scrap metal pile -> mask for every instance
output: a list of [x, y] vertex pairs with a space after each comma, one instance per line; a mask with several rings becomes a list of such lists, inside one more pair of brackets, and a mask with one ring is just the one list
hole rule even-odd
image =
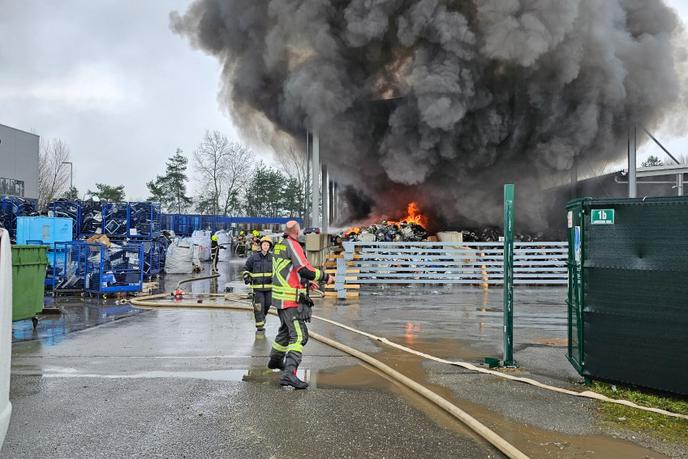
[[16, 239], [16, 219], [20, 216], [33, 216], [38, 215], [37, 208], [37, 200], [13, 196], [2, 196], [0, 199], [0, 227], [7, 229], [10, 234], [10, 238], [13, 243]]
[[48, 207], [54, 216], [71, 218], [73, 222], [73, 240], [88, 240], [96, 236], [100, 244], [102, 237], [120, 246], [130, 243], [141, 243], [144, 248], [144, 272], [147, 277], [157, 275], [164, 265], [166, 252], [171, 240], [170, 234], [161, 231], [161, 212], [159, 203], [149, 202], [129, 202], [115, 203], [95, 201], [67, 200], [62, 199], [51, 202]]
[[74, 221], [74, 240], [97, 234], [105, 234], [112, 238], [139, 238], [151, 241], [159, 236], [161, 227], [161, 219], [160, 204], [151, 202], [133, 202], [113, 203], [96, 201], [64, 200], [57, 200], [49, 204], [49, 210], [57, 217], [68, 217]]
[[58, 293], [77, 292], [81, 291], [93, 294], [104, 294], [141, 291], [145, 272], [145, 259], [144, 244], [122, 241], [114, 242], [104, 235], [97, 235], [85, 240], [62, 242], [55, 242], [54, 261], [52, 268], [52, 284], [54, 292]]

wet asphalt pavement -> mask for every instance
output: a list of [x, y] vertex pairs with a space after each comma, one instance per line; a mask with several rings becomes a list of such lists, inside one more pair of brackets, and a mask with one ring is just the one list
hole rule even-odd
[[[188, 310], [143, 311], [93, 299], [58, 299], [68, 314], [43, 318], [35, 332], [23, 322], [14, 323], [12, 394], [14, 412], [1, 457], [347, 457], [501, 457], [494, 449], [442, 412], [348, 356], [312, 340], [306, 348], [299, 376], [312, 384], [306, 392], [280, 389], [277, 375], [264, 367], [278, 320], [269, 316], [266, 334], [256, 334], [250, 314], [224, 311]], [[310, 329], [369, 353], [454, 402], [533, 457], [663, 457], [657, 450], [676, 456], [671, 445], [658, 445], [638, 434], [630, 443], [631, 432], [611, 432], [597, 422], [596, 402], [562, 396], [393, 351], [367, 339], [314, 320]], [[321, 300], [313, 312], [440, 357], [475, 362], [501, 353], [501, 289], [485, 291], [478, 288], [419, 288], [364, 291], [360, 299], [343, 302]], [[563, 288], [521, 289], [516, 290], [515, 344], [520, 369], [514, 372], [566, 387], [577, 387], [580, 379], [565, 359], [566, 317]], [[190, 284], [195, 294], [243, 288], [237, 276], [241, 263], [238, 259], [222, 266], [220, 279]], [[169, 276], [162, 287], [169, 292], [183, 276]]]
[[[57, 346], [43, 346], [38, 340], [14, 346], [12, 390], [14, 413], [2, 457], [335, 457], [416, 457], [424, 452], [435, 451], [439, 457], [485, 457], [494, 453], [486, 446], [467, 435], [448, 430], [427, 421], [422, 411], [414, 408], [395, 393], [362, 388], [342, 389], [330, 384], [320, 384], [321, 375], [327, 380], [327, 371], [358, 364], [352, 359], [317, 343], [309, 343], [300, 376], [313, 384], [311, 389], [299, 392], [278, 387], [278, 374], [265, 368], [270, 342], [263, 334], [256, 335], [251, 318], [244, 314], [200, 311], [153, 311], [70, 335]], [[276, 319], [271, 317], [267, 335], [276, 333]]]

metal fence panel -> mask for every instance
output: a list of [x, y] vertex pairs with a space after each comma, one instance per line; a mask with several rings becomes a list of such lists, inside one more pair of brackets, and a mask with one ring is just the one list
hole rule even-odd
[[[504, 277], [503, 268], [503, 243], [497, 242], [476, 243], [438, 242], [344, 242], [344, 257], [337, 259], [337, 274], [336, 289], [340, 297], [344, 297], [347, 286], [362, 284], [372, 285], [395, 284], [457, 284], [480, 285], [502, 285]], [[514, 282], [520, 285], [566, 285], [568, 281], [567, 264], [568, 242], [516, 242], [514, 250]]]

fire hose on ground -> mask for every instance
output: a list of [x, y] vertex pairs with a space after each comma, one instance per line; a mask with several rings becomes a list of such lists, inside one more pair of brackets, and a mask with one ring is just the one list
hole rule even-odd
[[[523, 458], [527, 456], [490, 429], [449, 401], [369, 355], [336, 341], [316, 333], [311, 332], [309, 336], [316, 340], [348, 354], [374, 367], [396, 382], [407, 387], [433, 403], [460, 421], [510, 458]], [[386, 345], [426, 359], [459, 367], [482, 374], [488, 374], [509, 380], [523, 383], [558, 393], [622, 405], [641, 410], [672, 417], [688, 420], [688, 416], [656, 408], [641, 406], [629, 401], [615, 399], [590, 391], [579, 392], [545, 384], [530, 378], [519, 377], [479, 367], [471, 363], [444, 359], [401, 345], [389, 340], [323, 317], [312, 314], [312, 318], [363, 336]], [[222, 298], [225, 302], [238, 303], [237, 305], [183, 301], [165, 302], [155, 301], [169, 298], [170, 294], [157, 294], [131, 299], [131, 305], [147, 309], [182, 308], [217, 309], [253, 312], [253, 307], [245, 306], [247, 299], [239, 294], [202, 294], [206, 297]], [[177, 289], [183, 284], [199, 280], [215, 278], [219, 275], [214, 275], [184, 279], [178, 283]], [[277, 315], [272, 310], [271, 315]]]
[[[449, 401], [371, 356], [341, 343], [313, 332], [309, 332], [309, 337], [350, 355], [370, 365], [380, 371], [392, 380], [412, 390], [425, 398], [457, 419], [500, 451], [507, 457], [520, 459], [529, 458], [527, 456], [500, 436], [473, 417]], [[201, 303], [188, 301], [178, 301], [163, 303], [154, 300], [168, 299], [168, 293], [135, 298], [131, 301], [132, 305], [143, 308], [184, 308], [217, 309], [252, 312], [253, 308], [249, 306], [239, 305]], [[241, 303], [246, 303], [246, 298], [240, 298], [238, 294], [227, 294], [223, 295], [217, 294], [216, 296], [223, 296], [226, 301]], [[276, 315], [272, 310], [271, 315]], [[200, 277], [193, 280], [200, 280]]]

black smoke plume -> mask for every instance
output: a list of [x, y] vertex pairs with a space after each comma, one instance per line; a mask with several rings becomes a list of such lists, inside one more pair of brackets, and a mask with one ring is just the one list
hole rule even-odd
[[545, 222], [538, 212], [544, 189], [567, 181], [572, 168], [592, 168], [624, 156], [629, 125], [656, 126], [681, 95], [674, 42], [681, 29], [675, 12], [657, 0], [196, 0], [184, 14], [171, 13], [172, 29], [188, 37], [193, 45], [221, 60], [223, 71], [221, 99], [245, 135], [274, 145], [285, 133], [300, 142], [306, 128], [320, 130], [321, 154], [339, 183], [350, 185], [373, 202], [373, 213], [395, 214], [412, 198], [450, 227], [501, 223], [501, 184], [517, 182], [519, 203], [529, 216], [526, 227], [536, 228]]

